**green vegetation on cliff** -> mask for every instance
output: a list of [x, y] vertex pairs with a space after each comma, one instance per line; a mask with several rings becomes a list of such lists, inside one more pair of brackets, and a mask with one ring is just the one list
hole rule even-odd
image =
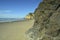
[[34, 13], [28, 13], [30, 14], [26, 15], [25, 19], [34, 19]]
[[34, 13], [35, 15], [35, 21], [33, 27], [26, 32], [26, 33], [29, 37], [30, 39], [35, 40], [60, 40], [60, 0], [43, 0], [43, 2], [41, 2], [37, 8]]

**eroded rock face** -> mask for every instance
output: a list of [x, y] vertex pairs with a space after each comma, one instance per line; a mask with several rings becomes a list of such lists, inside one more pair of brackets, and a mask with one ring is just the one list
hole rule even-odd
[[26, 32], [26, 33], [29, 37], [31, 40], [60, 40], [60, 0], [42, 0], [44, 1], [40, 3], [38, 7], [35, 11], [34, 14], [35, 12], [35, 21], [33, 27]]

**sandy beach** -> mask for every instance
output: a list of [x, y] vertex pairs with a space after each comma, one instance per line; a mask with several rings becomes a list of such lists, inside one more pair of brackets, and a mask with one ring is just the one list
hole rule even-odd
[[34, 22], [34, 20], [26, 20], [24, 21], [11, 22], [5, 23], [0, 23], [0, 40], [26, 40], [25, 32], [30, 28], [33, 26]]

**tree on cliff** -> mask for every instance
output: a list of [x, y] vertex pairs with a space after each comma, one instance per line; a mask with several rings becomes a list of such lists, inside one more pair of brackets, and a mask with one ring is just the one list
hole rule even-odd
[[30, 16], [33, 16], [33, 13], [29, 13]]

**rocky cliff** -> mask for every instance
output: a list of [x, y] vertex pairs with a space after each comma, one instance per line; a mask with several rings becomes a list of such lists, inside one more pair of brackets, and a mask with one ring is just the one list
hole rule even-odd
[[38, 7], [35, 11], [34, 14], [35, 12], [35, 21], [33, 27], [26, 32], [26, 33], [30, 40], [60, 40], [60, 0], [42, 0], [44, 1], [40, 3]]

